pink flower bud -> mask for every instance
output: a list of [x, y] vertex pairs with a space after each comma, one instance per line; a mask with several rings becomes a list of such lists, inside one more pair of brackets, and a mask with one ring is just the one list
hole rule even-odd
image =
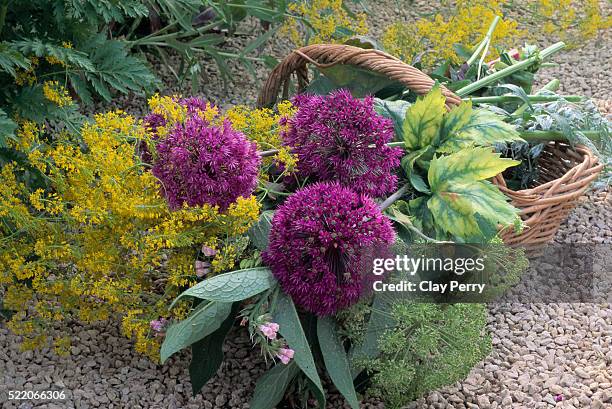
[[271, 328], [269, 324], [264, 324], [259, 326], [260, 331], [269, 339], [272, 340], [276, 339], [277, 335], [276, 331], [272, 328]]
[[288, 364], [293, 357], [294, 355], [294, 350], [293, 350], [289, 348], [280, 348], [279, 351], [276, 356], [278, 357], [283, 364]]
[[203, 245], [201, 249], [202, 252], [204, 256], [209, 257], [216, 255], [216, 250], [212, 248], [205, 245]]

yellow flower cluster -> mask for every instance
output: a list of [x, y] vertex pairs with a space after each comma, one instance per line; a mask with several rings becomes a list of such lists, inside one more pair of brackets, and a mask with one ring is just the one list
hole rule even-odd
[[[496, 15], [502, 15], [502, 8], [503, 2], [495, 0], [487, 1], [459, 0], [454, 13], [448, 16], [439, 13], [429, 19], [420, 19], [415, 24], [397, 23], [389, 27], [383, 36], [382, 43], [386, 50], [411, 64], [417, 56], [421, 55], [421, 63], [426, 67], [430, 67], [443, 60], [449, 60], [456, 64], [463, 62], [455, 51], [454, 44], [460, 44], [472, 47], [482, 40]], [[518, 28], [517, 22], [507, 19], [502, 19], [498, 24], [493, 35], [491, 44], [505, 48], [516, 46], [525, 33]], [[498, 57], [495, 47], [490, 47], [490, 59]]]
[[[488, 58], [495, 59], [498, 55], [498, 48], [505, 49], [520, 47], [524, 41], [538, 40], [546, 33], [548, 40], [553, 33], [558, 39], [574, 43], [591, 38], [601, 30], [610, 28], [612, 20], [610, 17], [603, 17], [597, 0], [578, 2], [571, 0], [545, 0], [514, 2], [512, 7], [499, 0], [458, 0], [448, 3], [452, 6], [431, 17], [408, 23], [399, 22], [392, 25], [383, 33], [382, 42], [385, 49], [390, 53], [409, 63], [413, 63], [418, 56], [424, 67], [429, 68], [446, 59], [458, 65], [463, 60], [457, 55], [454, 45], [459, 44], [472, 47], [482, 40], [495, 16], [504, 16], [494, 31]], [[522, 10], [520, 20], [515, 19], [514, 13], [505, 13], [513, 8]], [[525, 13], [528, 9], [532, 13]]]
[[600, 31], [608, 29], [612, 26], [612, 16], [603, 16], [599, 0], [576, 1], [570, 0], [539, 0], [530, 4], [534, 21], [541, 29], [541, 33], [548, 35], [567, 42], [573, 46], [596, 36]]
[[[288, 11], [297, 17], [291, 17], [286, 20], [280, 31], [281, 35], [287, 36], [297, 46], [305, 45], [303, 38], [306, 37], [307, 44], [344, 42], [350, 36], [343, 33], [342, 29], [351, 31], [360, 35], [367, 34], [368, 28], [365, 13], [352, 13], [348, 12], [342, 0], [308, 0], [306, 1], [294, 1], [289, 4]], [[305, 25], [301, 24], [301, 20], [308, 21], [311, 33], [305, 29]]]
[[15, 79], [15, 83], [20, 86], [29, 85], [33, 85], [37, 80], [35, 69], [39, 64], [39, 59], [36, 57], [29, 57], [30, 65], [28, 69], [22, 70], [18, 70]]
[[[190, 308], [188, 304], [168, 313], [167, 306], [180, 291], [196, 282], [194, 263], [203, 243], [226, 256], [213, 273], [233, 264], [239, 255], [231, 239], [242, 234], [258, 219], [259, 205], [254, 197], [241, 198], [223, 212], [212, 206], [188, 207], [171, 211], [160, 193], [159, 183], [135, 153], [136, 147], [147, 133], [141, 123], [120, 111], [96, 115], [93, 122], [85, 124], [78, 135], [59, 134], [51, 145], [38, 137], [41, 131], [28, 121], [21, 124], [20, 141], [13, 146], [33, 160], [36, 168], [48, 184], [32, 190], [24, 180], [25, 168], [12, 161], [0, 169], [0, 215], [3, 219], [0, 242], [0, 288], [6, 307], [17, 311], [9, 323], [10, 329], [24, 336], [24, 347], [39, 347], [47, 344], [45, 328], [56, 321], [78, 319], [86, 322], [121, 319], [124, 335], [134, 339], [137, 351], [156, 357], [160, 340], [150, 329], [150, 321], [162, 317], [170, 319], [184, 316]], [[66, 352], [70, 343], [63, 335], [51, 342], [56, 350]]]
[[68, 90], [63, 86], [58, 83], [58, 81], [45, 81], [43, 85], [43, 93], [45, 98], [61, 107], [72, 105], [73, 101], [69, 94]]

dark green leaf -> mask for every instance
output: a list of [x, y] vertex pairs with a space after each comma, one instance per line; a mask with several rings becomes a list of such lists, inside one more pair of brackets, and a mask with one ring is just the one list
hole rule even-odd
[[403, 140], [403, 124], [406, 112], [412, 104], [402, 100], [391, 101], [374, 98], [374, 108], [378, 114], [391, 119], [393, 122], [395, 133], [395, 139], [399, 141]]
[[262, 212], [258, 221], [248, 230], [248, 235], [254, 245], [260, 250], [265, 250], [268, 246], [268, 238], [271, 226], [272, 219], [275, 212], [271, 210], [267, 210]]
[[205, 338], [191, 345], [192, 359], [189, 367], [190, 379], [192, 386], [192, 392], [194, 397], [202, 388], [216, 373], [223, 361], [224, 356], [222, 347], [226, 336], [234, 322], [234, 318], [230, 315], [217, 330]]
[[331, 379], [338, 390], [346, 399], [352, 409], [359, 409], [359, 402], [353, 384], [350, 367], [346, 352], [342, 343], [337, 333], [336, 323], [329, 317], [323, 317], [318, 319], [317, 324], [317, 331], [319, 343], [327, 371]]
[[269, 409], [274, 408], [277, 404], [281, 402], [287, 388], [295, 376], [299, 373], [299, 369], [294, 360], [286, 365], [282, 364], [277, 364], [260, 378], [257, 382], [254, 393], [249, 405], [251, 409]]
[[275, 322], [279, 324], [279, 331], [288, 343], [289, 347], [295, 351], [294, 358], [295, 362], [304, 373], [314, 384], [318, 401], [323, 402], [322, 407], [325, 407], [325, 393], [318, 375], [312, 353], [294, 304], [290, 297], [283, 292], [281, 292], [278, 297], [276, 309], [273, 313]]
[[168, 329], [160, 351], [160, 357], [162, 364], [166, 361], [168, 357], [202, 339], [217, 330], [230, 313], [232, 304], [224, 302], [202, 302], [196, 307], [186, 319], [177, 323], [171, 325]]
[[388, 310], [388, 306], [384, 294], [379, 293], [374, 295], [372, 303], [371, 312], [368, 322], [365, 335], [362, 341], [351, 350], [349, 356], [353, 367], [351, 371], [352, 375], [352, 379], [355, 379], [364, 368], [355, 366], [355, 362], [367, 358], [372, 359], [378, 356], [380, 352], [378, 340], [380, 335], [387, 329], [392, 327], [394, 322], [390, 315], [383, 312]]
[[338, 64], [331, 67], [321, 69], [322, 73], [331, 80], [335, 88], [342, 88], [349, 89], [354, 97], [361, 98], [368, 95], [372, 95], [394, 82], [385, 76], [374, 72], [356, 67], [352, 65]]

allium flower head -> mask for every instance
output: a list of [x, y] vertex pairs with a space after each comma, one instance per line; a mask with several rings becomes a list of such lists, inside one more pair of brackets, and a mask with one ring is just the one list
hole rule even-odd
[[346, 90], [340, 90], [326, 96], [301, 94], [295, 97], [293, 103], [299, 109], [288, 121], [288, 130], [282, 134], [284, 144], [292, 147], [298, 158], [298, 173], [321, 181], [336, 181], [345, 186], [349, 186], [357, 192], [376, 197], [381, 197], [396, 189], [397, 177], [391, 173], [399, 164], [399, 159], [402, 153], [401, 149], [385, 146], [394, 137], [392, 121], [377, 114], [374, 109], [372, 96], [362, 99], [355, 98]]
[[372, 258], [383, 254], [388, 255], [395, 236], [390, 221], [384, 217], [375, 202], [366, 195], [361, 195], [336, 183], [316, 183], [298, 191], [287, 199], [276, 211], [271, 227], [269, 248], [263, 255], [264, 262], [269, 266], [283, 289], [297, 305], [320, 316], [330, 315], [355, 303], [368, 289], [372, 280]]
[[224, 211], [240, 196], [249, 196], [256, 186], [260, 159], [255, 143], [248, 141], [242, 133], [235, 131], [227, 121], [220, 126], [212, 126], [201, 115], [188, 115], [184, 123], [177, 123], [157, 145], [157, 158], [153, 166], [152, 172], [162, 183], [162, 188], [171, 208], [178, 208], [186, 204], [190, 206], [209, 205], [217, 205]]

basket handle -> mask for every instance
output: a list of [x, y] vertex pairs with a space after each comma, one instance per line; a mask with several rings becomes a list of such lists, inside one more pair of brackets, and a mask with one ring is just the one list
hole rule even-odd
[[[259, 107], [273, 105], [277, 100], [281, 86], [283, 86], [283, 98], [288, 99], [288, 87], [291, 76], [295, 72], [298, 82], [298, 92], [303, 92], [309, 82], [307, 64], [311, 63], [319, 68], [327, 68], [339, 64], [351, 65], [384, 75], [390, 79], [400, 82], [408, 88], [419, 95], [427, 94], [431, 90], [435, 83], [428, 75], [394, 57], [379, 50], [365, 49], [347, 45], [333, 44], [316, 44], [296, 49], [274, 68], [267, 80], [259, 95], [257, 103]], [[441, 89], [446, 98], [446, 104], [447, 110], [460, 104], [462, 99], [442, 85]]]

